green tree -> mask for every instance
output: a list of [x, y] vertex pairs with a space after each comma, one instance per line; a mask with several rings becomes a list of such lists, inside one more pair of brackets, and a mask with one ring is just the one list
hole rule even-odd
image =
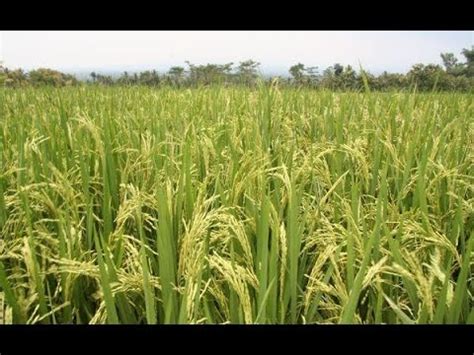
[[466, 59], [467, 60], [466, 64], [469, 65], [473, 64], [474, 62], [474, 46], [472, 46], [471, 49], [464, 48], [462, 51], [462, 53]]
[[425, 64], [415, 64], [411, 69], [407, 75], [410, 81], [416, 84], [417, 88], [428, 91], [433, 89], [439, 85], [445, 78], [445, 73], [441, 66], [433, 64], [423, 65]]
[[24, 86], [28, 84], [28, 77], [27, 75], [22, 69], [10, 70], [7, 68], [4, 69], [4, 74], [6, 74], [6, 79], [4, 79], [4, 85], [10, 87], [17, 87]]
[[5, 82], [5, 81], [7, 78], [7, 73], [6, 75], [5, 69], [0, 61], [0, 86], [3, 86]]
[[318, 69], [317, 67], [305, 67], [305, 65], [301, 63], [296, 64], [289, 68], [290, 75], [291, 73], [293, 83], [300, 85], [310, 86], [312, 87], [316, 86], [319, 80]]
[[131, 77], [127, 71], [124, 71], [122, 75], [117, 79], [117, 82], [120, 84], [128, 85], [132, 83]]
[[95, 82], [96, 82], [101, 85], [112, 85], [114, 82], [113, 78], [110, 76], [109, 75], [95, 74], [95, 79], [94, 77]]
[[466, 68], [466, 64], [464, 63], [459, 63], [457, 58], [455, 57], [453, 53], [443, 53], [439, 56], [441, 56], [445, 69], [448, 74], [456, 76], [465, 75]]
[[314, 66], [315, 67], [306, 67], [305, 70], [306, 82], [312, 87], [316, 87], [319, 83], [320, 77], [318, 73], [318, 67]]
[[46, 68], [38, 68], [40, 69], [33, 70], [28, 73], [30, 83], [36, 86], [48, 85], [53, 86], [61, 86], [72, 85], [77, 83], [77, 79], [72, 75], [63, 73], [58, 71]]
[[463, 55], [466, 59], [466, 64], [465, 62], [466, 67], [464, 73], [466, 76], [470, 77], [474, 77], [474, 46], [472, 46], [471, 49], [464, 48], [462, 52]]
[[341, 64], [337, 63], [333, 66], [333, 68], [335, 76], [340, 76], [343, 72], [344, 68]]
[[293, 78], [293, 80], [296, 84], [301, 85], [303, 82], [305, 68], [304, 64], [300, 63], [297, 64], [292, 66], [291, 66], [289, 70], [290, 73]]
[[179, 87], [183, 82], [184, 80], [185, 70], [183, 67], [179, 66], [174, 66], [169, 69], [168, 73], [171, 83], [172, 84]]
[[188, 61], [185, 62], [189, 67], [189, 81], [191, 85], [207, 85], [215, 83], [223, 83], [230, 82], [233, 63], [229, 63], [221, 65], [216, 64], [196, 65], [192, 64]]
[[138, 82], [142, 85], [153, 86], [157, 86], [160, 84], [161, 80], [156, 70], [149, 70], [141, 72], [140, 73], [138, 78]]
[[372, 85], [369, 84], [370, 87], [377, 90], [387, 91], [394, 90], [399, 90], [407, 87], [407, 83], [406, 76], [402, 74], [396, 73], [389, 73], [385, 70], [382, 74], [377, 77], [374, 77], [372, 81]]
[[454, 55], [453, 53], [441, 53], [441, 57], [443, 62], [443, 64], [447, 72], [449, 72], [457, 65], [458, 61], [458, 60]]
[[239, 82], [243, 84], [250, 85], [254, 85], [258, 76], [258, 68], [261, 64], [252, 60], [245, 60], [247, 61], [240, 62], [238, 67], [237, 68], [237, 74], [236, 74]]
[[349, 65], [347, 65], [343, 70], [340, 75], [340, 80], [342, 88], [346, 90], [354, 90], [359, 88], [359, 82], [357, 76], [357, 74], [353, 68]]

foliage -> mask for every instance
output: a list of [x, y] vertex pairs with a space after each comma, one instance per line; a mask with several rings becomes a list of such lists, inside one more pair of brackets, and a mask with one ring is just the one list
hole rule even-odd
[[289, 71], [292, 77], [294, 84], [301, 86], [306, 86], [313, 87], [317, 86], [319, 79], [317, 67], [305, 67], [304, 64], [299, 63], [289, 68]]
[[[8, 322], [61, 324], [136, 323], [472, 323], [474, 286], [473, 177], [473, 125], [474, 107], [471, 94], [449, 93], [339, 93], [281, 86], [276, 81], [253, 88], [240, 87], [160, 88], [90, 85], [85, 87], [0, 89], [0, 291], [4, 296]], [[347, 67], [336, 76], [354, 77]], [[420, 75], [438, 68], [420, 68]]]
[[28, 73], [28, 79], [31, 84], [35, 86], [49, 85], [52, 86], [68, 86], [72, 85], [77, 84], [77, 80], [74, 76], [62, 73], [58, 71], [45, 68], [38, 68], [40, 69], [33, 70]]
[[237, 69], [236, 78], [237, 76], [239, 84], [244, 84], [250, 86], [255, 85], [258, 77], [258, 67], [261, 64], [252, 60], [247, 60], [240, 63]]
[[[297, 63], [289, 68], [290, 78], [263, 78], [259, 72], [260, 63], [252, 60], [241, 61], [236, 67], [233, 63], [195, 65], [186, 60], [187, 68], [179, 66], [172, 66], [167, 73], [161, 74], [154, 70], [149, 70], [132, 74], [125, 72], [116, 79], [111, 76], [93, 72], [89, 75], [93, 84], [108, 86], [117, 85], [140, 85], [158, 87], [170, 86], [175, 87], [195, 87], [215, 85], [239, 85], [254, 87], [260, 82], [265, 82], [269, 85], [276, 80], [282, 85], [339, 91], [361, 91], [366, 90], [366, 83], [370, 89], [380, 91], [407, 91], [415, 88], [419, 91], [449, 91], [472, 92], [474, 88], [474, 48], [461, 51], [466, 61], [461, 63], [452, 53], [442, 53], [441, 57], [444, 68], [434, 64], [415, 64], [407, 74], [393, 73], [384, 72], [377, 76], [367, 72], [356, 71], [349, 65], [345, 66], [337, 63], [325, 69], [321, 75], [318, 71], [318, 67]], [[46, 85], [59, 86], [80, 84], [73, 76], [49, 69], [38, 69], [26, 73], [20, 69], [10, 71], [3, 67], [0, 71], [0, 86], [20, 87], [31, 84], [35, 86]]]

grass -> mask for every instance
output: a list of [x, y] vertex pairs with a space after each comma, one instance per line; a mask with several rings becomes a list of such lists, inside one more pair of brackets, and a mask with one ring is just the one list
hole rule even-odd
[[211, 87], [196, 89], [105, 88], [97, 87], [0, 89], [0, 314], [3, 323], [150, 323], [307, 323], [474, 323], [473, 152], [474, 101], [471, 94], [445, 93], [340, 93], [261, 86], [255, 89]]

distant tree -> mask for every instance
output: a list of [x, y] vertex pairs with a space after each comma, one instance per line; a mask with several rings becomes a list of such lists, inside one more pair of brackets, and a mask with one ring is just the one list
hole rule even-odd
[[[464, 48], [462, 52], [466, 62], [459, 61], [452, 53], [440, 53], [444, 67], [432, 64], [415, 64], [407, 74], [402, 74], [383, 72], [380, 76], [375, 76], [367, 72], [357, 73], [350, 65], [344, 66], [338, 63], [325, 69], [320, 76], [317, 67], [307, 67], [301, 63], [297, 63], [289, 68], [290, 77], [267, 78], [262, 81], [268, 85], [286, 86], [295, 85], [314, 88], [324, 88], [332, 90], [362, 90], [366, 82], [373, 90], [397, 90], [410, 89], [414, 83], [419, 90], [426, 91], [435, 89], [444, 90], [473, 91], [474, 87], [474, 46], [470, 49]], [[201, 85], [220, 84], [225, 85], [233, 83], [254, 86], [259, 75], [258, 70], [260, 63], [252, 60], [241, 61], [235, 68], [233, 63], [195, 65], [186, 60], [188, 67], [172, 66], [165, 75], [152, 70], [130, 74], [126, 71], [117, 78], [92, 72], [90, 74], [92, 82], [102, 85], [139, 85], [156, 86], [167, 84], [179, 87], [183, 85], [197, 86]], [[41, 68], [25, 73], [22, 69], [10, 70], [0, 63], [0, 86], [15, 87], [30, 85], [52, 85], [57, 86], [74, 85], [79, 82], [74, 76], [51, 69]]]
[[411, 69], [407, 75], [410, 80], [417, 85], [418, 88], [422, 90], [431, 90], [435, 88], [435, 86], [440, 86], [437, 84], [442, 83], [445, 73], [441, 66], [433, 64], [423, 65], [425, 64], [415, 64]]
[[[344, 68], [341, 64], [337, 63], [332, 66], [328, 67], [323, 73], [320, 84], [322, 87], [333, 90], [345, 89], [349, 89], [349, 87], [353, 85], [352, 81], [353, 81], [355, 73], [351, 67], [346, 68], [346, 73], [344, 73]], [[344, 81], [349, 79], [352, 82], [347, 84]]]
[[466, 59], [464, 74], [469, 77], [474, 77], [474, 46], [472, 46], [471, 49], [464, 48], [462, 52], [463, 55]]
[[252, 60], [245, 60], [247, 61], [240, 62], [238, 67], [237, 68], [237, 74], [236, 74], [239, 82], [247, 85], [251, 85], [255, 84], [255, 82], [258, 76], [258, 68], [260, 64], [259, 62], [256, 62]]
[[0, 86], [4, 86], [5, 82], [7, 78], [7, 75], [1, 61], [0, 62]]
[[[338, 89], [341, 85], [340, 84], [340, 80], [339, 76], [342, 71], [343, 67], [342, 69], [339, 68], [339, 64], [335, 64], [334, 66], [331, 66], [325, 69], [323, 72], [322, 78], [320, 83], [322, 87], [327, 89], [334, 90]], [[338, 72], [340, 74], [336, 75], [336, 67]]]
[[464, 48], [462, 51], [462, 53], [466, 59], [467, 60], [466, 64], [469, 65], [473, 64], [474, 62], [474, 46], [472, 46], [471, 49]]
[[297, 63], [299, 64], [293, 65], [289, 70], [290, 75], [291, 73], [293, 83], [299, 85], [314, 87], [317, 85], [319, 80], [318, 69], [317, 67], [305, 67], [305, 65], [301, 63]]
[[216, 82], [226, 84], [231, 82], [233, 77], [232, 73], [234, 62], [230, 62], [222, 65], [217, 65], [214, 69], [213, 78], [213, 82]]
[[113, 78], [111, 76], [107, 75], [98, 74], [94, 73], [94, 81], [101, 85], [112, 85], [114, 82]]
[[348, 90], [354, 89], [353, 90], [360, 88], [359, 87], [359, 83], [357, 78], [357, 74], [353, 68], [349, 65], [347, 65], [339, 75], [342, 88]]
[[333, 66], [335, 76], [337, 76], [341, 75], [344, 69], [344, 68], [341, 64], [337, 63]]
[[318, 73], [318, 67], [306, 67], [305, 70], [306, 81], [310, 86], [315, 87], [319, 84], [320, 76]]
[[391, 90], [398, 90], [402, 89], [407, 86], [406, 76], [402, 74], [394, 73], [389, 73], [385, 70], [381, 75], [373, 78], [371, 88], [384, 91]]
[[169, 69], [168, 74], [172, 84], [178, 86], [179, 86], [183, 83], [184, 79], [185, 70], [183, 67], [179, 66], [174, 66]]
[[139, 73], [138, 82], [142, 85], [153, 86], [157, 86], [160, 84], [161, 80], [157, 72], [154, 70], [150, 71], [148, 70]]
[[289, 72], [291, 75], [295, 83], [300, 84], [304, 83], [303, 82], [305, 68], [304, 64], [300, 63], [297, 64], [290, 67]]
[[457, 58], [455, 57], [453, 53], [443, 53], [439, 56], [441, 56], [445, 70], [448, 74], [456, 76], [465, 75], [466, 73], [466, 64], [464, 63], [459, 63]]
[[127, 71], [124, 71], [122, 75], [117, 79], [117, 82], [120, 84], [128, 85], [131, 84], [131, 79]]
[[74, 76], [60, 72], [55, 70], [44, 68], [38, 68], [40, 69], [33, 70], [28, 73], [30, 83], [36, 86], [48, 85], [53, 86], [63, 86], [76, 84], [77, 80]]
[[450, 72], [457, 64], [458, 60], [454, 55], [453, 53], [441, 53], [441, 57], [443, 62], [443, 64], [447, 72]]
[[6, 74], [6, 78], [4, 80], [4, 85], [8, 87], [17, 87], [24, 86], [28, 84], [28, 77], [27, 75], [22, 69], [10, 70], [8, 68], [4, 68], [4, 74]]
[[233, 63], [229, 63], [221, 65], [216, 64], [196, 65], [192, 64], [188, 61], [185, 62], [189, 67], [189, 82], [193, 85], [208, 85], [214, 83], [223, 83], [230, 82]]

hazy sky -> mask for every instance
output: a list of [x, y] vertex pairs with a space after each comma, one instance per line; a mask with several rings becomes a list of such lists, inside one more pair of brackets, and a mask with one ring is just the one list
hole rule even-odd
[[344, 64], [350, 64], [358, 68], [359, 60], [365, 69], [378, 73], [383, 70], [405, 72], [415, 63], [441, 63], [439, 55], [442, 52], [451, 52], [460, 57], [461, 49], [474, 45], [474, 32], [465, 31], [451, 32], [429, 32], [407, 31], [402, 32], [366, 31], [316, 31], [312, 32], [300, 31], [206, 31], [164, 31], [160, 32], [138, 31], [59, 31], [55, 32], [39, 31], [0, 31], [0, 58], [6, 66], [13, 68], [20, 67], [27, 69], [38, 67], [46, 67], [63, 70], [77, 71], [90, 69], [129, 70], [152, 68], [165, 71], [170, 65], [184, 65], [185, 59], [195, 64], [237, 62], [251, 58], [261, 63], [262, 72], [286, 71], [290, 66], [299, 62], [322, 69], [337, 62]]

